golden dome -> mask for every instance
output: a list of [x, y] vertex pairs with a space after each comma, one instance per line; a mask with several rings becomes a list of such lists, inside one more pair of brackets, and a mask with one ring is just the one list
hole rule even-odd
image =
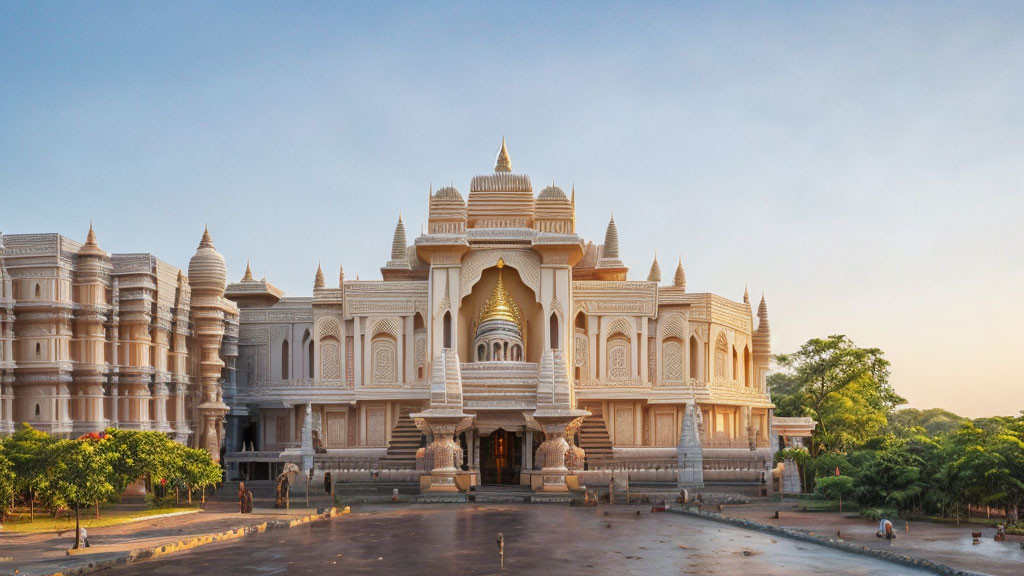
[[503, 260], [499, 259], [497, 266], [499, 270], [498, 280], [489, 299], [485, 303], [481, 312], [480, 324], [492, 320], [506, 320], [514, 323], [521, 328], [520, 315], [518, 307], [513, 299], [504, 286], [503, 282], [502, 271], [504, 264]]

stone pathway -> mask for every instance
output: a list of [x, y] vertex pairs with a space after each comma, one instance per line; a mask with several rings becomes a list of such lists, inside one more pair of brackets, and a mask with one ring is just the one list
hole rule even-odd
[[30, 576], [65, 573], [125, 556], [129, 551], [158, 546], [168, 546], [189, 537], [219, 533], [241, 527], [276, 521], [289, 521], [316, 513], [313, 509], [301, 509], [281, 510], [256, 508], [252, 514], [240, 515], [235, 504], [211, 502], [199, 513], [147, 519], [119, 525], [89, 529], [91, 548], [78, 550], [70, 557], [67, 552], [74, 542], [74, 530], [59, 536], [54, 532], [34, 534], [0, 534], [0, 575], [16, 574]]
[[[875, 537], [878, 523], [853, 514], [832, 512], [800, 512], [796, 501], [780, 503], [758, 503], [725, 507], [724, 515], [772, 525], [795, 529], [835, 539], [837, 529], [846, 543], [929, 560], [955, 568], [1001, 576], [1019, 576], [1024, 573], [1024, 551], [1019, 544], [1024, 538], [1020, 536], [1009, 536], [1005, 542], [993, 541], [995, 528], [964, 524], [960, 527], [923, 521], [910, 521], [908, 533], [904, 520], [891, 519], [897, 530], [897, 539], [891, 542]], [[973, 544], [970, 532], [981, 530], [983, 535], [978, 544]], [[780, 520], [772, 518], [776, 510], [780, 510]]]

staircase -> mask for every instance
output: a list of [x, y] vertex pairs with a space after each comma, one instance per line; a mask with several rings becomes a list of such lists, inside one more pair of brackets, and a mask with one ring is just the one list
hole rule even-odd
[[612, 444], [600, 408], [596, 407], [592, 411], [592, 415], [585, 418], [579, 430], [580, 447], [585, 451], [588, 463], [593, 463], [609, 461], [613, 459]]
[[408, 412], [403, 412], [400, 416], [392, 433], [391, 439], [385, 455], [381, 459], [381, 466], [385, 468], [411, 468], [415, 467], [416, 452], [419, 448], [422, 434], [410, 417]]

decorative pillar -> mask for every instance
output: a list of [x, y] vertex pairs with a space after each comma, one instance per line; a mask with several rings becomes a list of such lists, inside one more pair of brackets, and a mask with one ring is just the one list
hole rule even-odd
[[695, 399], [692, 395], [690, 401], [686, 405], [681, 426], [680, 439], [677, 449], [678, 471], [677, 481], [680, 488], [700, 488], [704, 487], [703, 478], [703, 465], [699, 431], [701, 424], [701, 412], [696, 404]]
[[191, 308], [194, 330], [200, 346], [200, 375], [201, 403], [198, 408], [201, 420], [199, 445], [208, 451], [215, 461], [219, 461], [223, 422], [228, 406], [223, 403], [220, 377], [225, 364], [219, 356], [225, 330], [224, 323], [226, 314], [237, 314], [237, 307], [223, 298], [227, 276], [224, 258], [216, 250], [206, 229], [196, 253], [190, 261], [188, 278], [192, 291]]

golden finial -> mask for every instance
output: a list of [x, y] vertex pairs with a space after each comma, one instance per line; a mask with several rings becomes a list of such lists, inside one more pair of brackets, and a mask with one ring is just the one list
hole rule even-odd
[[489, 320], [503, 320], [515, 323], [522, 333], [521, 315], [518, 307], [514, 300], [504, 287], [502, 270], [504, 266], [504, 260], [499, 258], [497, 266], [499, 268], [498, 279], [490, 297], [485, 303], [481, 311], [480, 324]]
[[246, 269], [243, 277], [241, 282], [249, 282], [253, 281], [253, 278], [249, 259], [247, 259]]
[[508, 173], [512, 171], [510, 157], [507, 148], [504, 136], [503, 137], [501, 146], [495, 166], [495, 172], [503, 172]]
[[499, 259], [497, 263], [497, 267], [500, 269], [504, 267], [505, 264], [504, 263], [503, 258], [499, 257]]

